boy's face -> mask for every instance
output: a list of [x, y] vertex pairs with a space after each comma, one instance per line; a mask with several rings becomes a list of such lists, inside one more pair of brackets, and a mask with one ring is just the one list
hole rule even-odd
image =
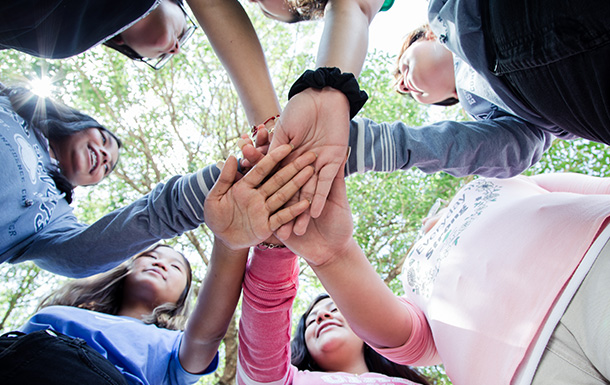
[[435, 39], [431, 40], [419, 40], [412, 44], [402, 55], [399, 62], [399, 76], [397, 88], [400, 93], [410, 93], [413, 98], [420, 103], [429, 104], [438, 103], [450, 98], [457, 98], [455, 86], [455, 80], [453, 58], [452, 53]]

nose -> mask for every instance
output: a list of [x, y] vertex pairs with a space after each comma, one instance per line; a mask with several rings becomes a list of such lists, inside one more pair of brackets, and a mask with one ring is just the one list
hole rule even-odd
[[169, 49], [168, 53], [173, 54], [175, 54], [179, 53], [180, 49], [180, 43], [178, 39], [176, 39], [174, 46], [173, 46]]
[[153, 263], [153, 266], [158, 267], [163, 270], [166, 271], [167, 271], [167, 267], [165, 263], [160, 259], [156, 259]]
[[108, 165], [108, 170], [111, 170], [112, 168], [112, 162], [111, 164], [112, 158], [110, 154], [106, 149], [102, 148], [100, 148], [101, 162], [102, 165]]
[[110, 163], [109, 162], [109, 155], [104, 149], [100, 149], [100, 152], [102, 160], [101, 159], [102, 164]]
[[318, 324], [322, 322], [323, 320], [332, 318], [332, 314], [328, 311], [321, 311], [317, 313], [316, 321]]

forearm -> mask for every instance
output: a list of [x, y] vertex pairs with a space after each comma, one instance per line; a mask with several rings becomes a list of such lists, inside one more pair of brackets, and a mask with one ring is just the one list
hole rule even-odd
[[[239, 358], [238, 383], [257, 381], [261, 383], [276, 382], [286, 377], [290, 366], [290, 337], [292, 305], [296, 294], [298, 283], [298, 262], [296, 256], [287, 249], [274, 249], [265, 251], [255, 250], [244, 278], [242, 310], [239, 331]], [[242, 373], [247, 376], [248, 380], [241, 378]]]
[[206, 196], [218, 177], [220, 171], [214, 164], [192, 174], [174, 177], [156, 186], [150, 193], [127, 206], [109, 213], [90, 225], [79, 224], [73, 215], [56, 218], [46, 226], [28, 243], [27, 247], [15, 251], [15, 256], [7, 260], [12, 263], [31, 260], [41, 267], [52, 272], [71, 277], [82, 277], [108, 270], [123, 261], [161, 239], [169, 239], [196, 228], [204, 222], [203, 207]]
[[246, 113], [250, 125], [256, 125], [261, 123], [271, 116], [277, 115], [280, 111], [280, 106], [272, 82], [260, 42], [249, 18], [238, 0], [187, 0], [189, 5], [209, 40], [217, 56], [227, 71], [237, 91]]
[[367, 259], [356, 241], [352, 239], [346, 250], [323, 264], [312, 268], [356, 334], [371, 346], [379, 348], [391, 348], [401, 346], [409, 339], [413, 325], [412, 317], [396, 295], [388, 288]]
[[318, 51], [316, 66], [321, 67], [338, 67], [344, 72], [352, 72], [356, 77], [360, 74], [367, 53], [369, 28], [371, 22], [383, 3], [383, 0], [329, 0], [324, 19], [325, 23], [323, 32]]
[[610, 178], [604, 178], [574, 173], [551, 173], [547, 174], [541, 174], [530, 177], [536, 184], [545, 189], [552, 192], [568, 192], [580, 194], [610, 194]]
[[349, 144], [351, 148], [350, 156], [346, 165], [346, 174], [373, 170], [388, 172], [415, 167], [427, 173], [443, 171], [458, 177], [475, 174], [490, 177], [506, 178], [519, 174], [537, 162], [552, 143], [553, 136], [521, 120], [506, 117], [492, 120], [480, 121], [444, 121], [425, 126], [413, 127], [401, 122], [385, 123], [377, 123], [367, 119], [358, 118], [351, 121]]
[[180, 349], [180, 361], [184, 369], [192, 373], [200, 373], [207, 367], [214, 357], [219, 346], [225, 334], [238, 302], [249, 249], [233, 250], [227, 247], [221, 242], [215, 240], [210, 261], [203, 284], [200, 290], [195, 308], [189, 319]]

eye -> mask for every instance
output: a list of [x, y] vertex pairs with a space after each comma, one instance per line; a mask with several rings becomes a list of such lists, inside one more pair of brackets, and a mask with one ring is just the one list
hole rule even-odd
[[171, 266], [181, 272], [182, 272], [182, 268], [178, 265], [176, 264], [172, 264]]
[[104, 145], [106, 145], [107, 141], [106, 135], [105, 134], [103, 130], [99, 129], [99, 130], [101, 137], [103, 146]]

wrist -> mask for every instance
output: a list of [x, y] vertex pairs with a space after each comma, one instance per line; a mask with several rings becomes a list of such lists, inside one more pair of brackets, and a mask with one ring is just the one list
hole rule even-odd
[[295, 82], [290, 89], [288, 98], [290, 99], [295, 95], [309, 88], [321, 89], [327, 87], [331, 87], [340, 91], [346, 96], [350, 107], [350, 118], [353, 118], [364, 105], [368, 98], [366, 92], [361, 90], [355, 76], [351, 73], [342, 73], [340, 69], [336, 67], [319, 67], [315, 71], [309, 70], [305, 71]]
[[219, 237], [215, 235], [214, 238], [214, 247], [218, 249], [220, 251], [222, 251], [226, 254], [240, 254], [244, 252], [245, 251], [249, 251], [249, 247], [234, 246], [229, 242], [227, 242], [220, 237]]
[[251, 135], [254, 139], [255, 138], [259, 130], [266, 127], [270, 134], [271, 132], [272, 134], [274, 127], [275, 129], [275, 124], [277, 120], [280, 116], [280, 114], [276, 114], [268, 118], [263, 122], [262, 123], [257, 125], [253, 125], [251, 128]]
[[347, 242], [340, 246], [336, 246], [331, 249], [325, 250], [323, 251], [323, 255], [319, 258], [307, 258], [307, 256], [303, 256], [314, 271], [325, 269], [332, 269], [337, 266], [341, 266], [346, 263], [349, 264], [354, 255], [362, 252], [361, 248], [355, 240], [352, 238]]
[[260, 250], [264, 250], [280, 248], [285, 248], [287, 247], [283, 244], [279, 243], [275, 243], [261, 242], [255, 247]]

